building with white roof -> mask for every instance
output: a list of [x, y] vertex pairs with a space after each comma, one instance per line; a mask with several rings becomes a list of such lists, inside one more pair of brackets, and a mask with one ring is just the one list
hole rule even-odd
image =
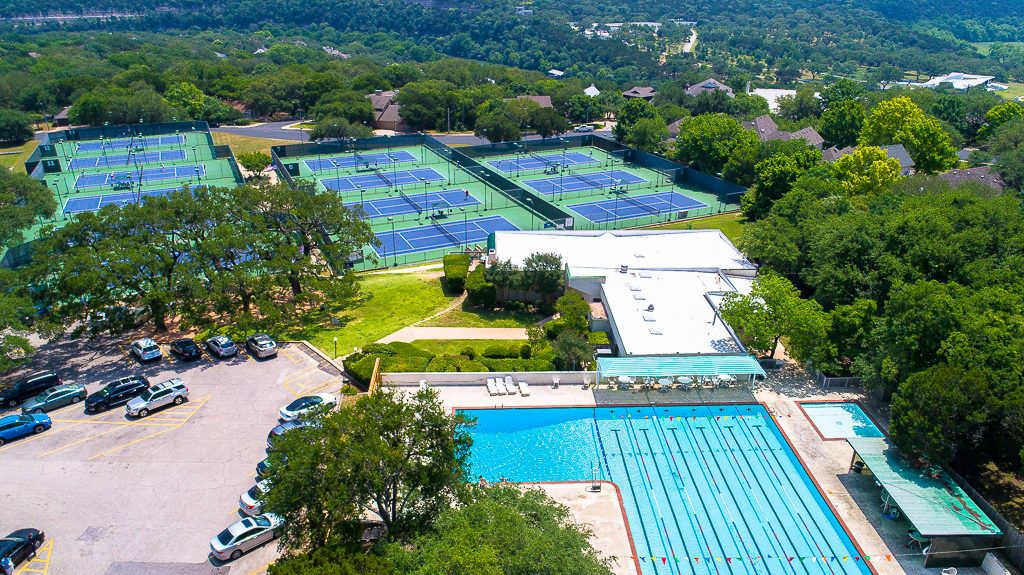
[[596, 97], [601, 94], [600, 90], [592, 83], [588, 88], [584, 89], [584, 94], [590, 97]]
[[727, 355], [748, 355], [732, 329], [718, 316], [718, 306], [729, 292], [749, 293], [757, 267], [745, 258], [719, 230], [650, 231], [646, 230], [590, 231], [545, 231], [496, 232], [492, 258], [521, 266], [527, 257], [537, 252], [558, 253], [566, 267], [567, 285], [603, 307], [607, 325], [594, 326], [609, 329], [620, 356]]
[[934, 77], [922, 83], [910, 83], [914, 86], [929, 88], [937, 88], [943, 85], [949, 85], [953, 88], [962, 90], [977, 86], [986, 85], [996, 78], [992, 76], [987, 76], [968, 74], [959, 72], [955, 72], [940, 76]]

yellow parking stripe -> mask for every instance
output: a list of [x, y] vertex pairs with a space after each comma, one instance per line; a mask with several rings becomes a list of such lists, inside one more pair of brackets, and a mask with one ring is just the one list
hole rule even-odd
[[266, 573], [268, 568], [274, 562], [270, 562], [250, 572], [248, 575], [261, 575]]
[[[47, 575], [49, 570], [53, 549], [53, 540], [49, 538], [37, 551], [37, 556], [22, 568], [14, 573], [17, 575], [28, 573], [39, 573], [43, 575]], [[37, 564], [42, 564], [39, 566], [34, 566]]]
[[96, 454], [88, 458], [86, 458], [90, 461], [118, 450], [137, 444], [181, 427], [199, 411], [198, 408], [204, 406], [211, 396], [209, 395], [201, 399], [197, 409], [190, 414], [183, 422], [172, 427], [155, 432], [124, 444], [119, 445]]
[[3, 451], [19, 445], [24, 445], [43, 438], [51, 436], [55, 433], [77, 426], [85, 422], [80, 422], [65, 427], [61, 427], [56, 429], [52, 428], [44, 433], [38, 434], [28, 438], [19, 440], [0, 447], [0, 451]]
[[37, 456], [40, 458], [47, 456], [60, 451], [86, 442], [100, 437], [118, 430], [118, 427], [114, 427], [108, 430], [62, 446], [43, 453]]
[[77, 419], [54, 419], [53, 422], [72, 423], [85, 423], [101, 425], [130, 426], [172, 426], [173, 424], [152, 423], [148, 420], [124, 421], [109, 421], [99, 420]]

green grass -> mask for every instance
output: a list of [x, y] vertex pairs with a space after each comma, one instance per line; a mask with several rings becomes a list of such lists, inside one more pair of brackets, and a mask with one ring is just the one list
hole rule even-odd
[[487, 310], [474, 308], [464, 302], [461, 308], [453, 310], [443, 315], [423, 323], [424, 326], [437, 327], [448, 327], [525, 328], [538, 322], [544, 317], [539, 314], [526, 311], [519, 311], [511, 312]]
[[652, 229], [667, 230], [706, 229], [719, 229], [735, 244], [742, 234], [742, 227], [744, 220], [742, 214], [738, 212], [731, 212], [694, 220], [687, 220], [674, 222], [652, 228]]
[[1017, 46], [1024, 46], [1024, 42], [973, 42], [971, 43], [981, 55], [986, 56], [991, 52], [991, 49], [994, 44], [1007, 44]]
[[295, 144], [296, 142], [286, 140], [272, 139], [216, 131], [212, 131], [211, 134], [216, 145], [229, 145], [236, 156], [243, 153], [256, 152], [262, 152], [270, 155], [270, 146], [280, 145]]
[[24, 173], [24, 163], [35, 149], [38, 142], [33, 139], [19, 146], [9, 147], [0, 147], [0, 165], [19, 173]]

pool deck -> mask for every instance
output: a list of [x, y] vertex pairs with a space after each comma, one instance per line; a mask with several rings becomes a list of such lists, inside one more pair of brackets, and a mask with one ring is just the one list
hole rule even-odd
[[[878, 575], [911, 575], [938, 574], [940, 569], [925, 569], [917, 550], [906, 547], [908, 525], [905, 520], [893, 521], [881, 517], [879, 490], [869, 478], [849, 471], [853, 450], [846, 441], [825, 441], [798, 405], [799, 401], [817, 400], [832, 401], [857, 401], [883, 430], [888, 426], [888, 415], [870, 395], [859, 391], [829, 391], [818, 387], [808, 375], [799, 369], [785, 368], [769, 373], [767, 380], [753, 387], [754, 397], [770, 411], [820, 490], [863, 553], [872, 557], [870, 564]], [[448, 408], [531, 407], [591, 407], [597, 404], [593, 390], [585, 390], [579, 385], [561, 385], [557, 390], [548, 385], [531, 385], [529, 398], [518, 395], [490, 397], [483, 385], [446, 385], [431, 381]], [[627, 540], [625, 523], [618, 523], [619, 512], [611, 513], [607, 503], [598, 503], [578, 485], [563, 484], [550, 492], [554, 498], [570, 506], [578, 520], [595, 530], [595, 547], [611, 555], [621, 555], [621, 542]], [[979, 568], [958, 568], [959, 575], [980, 575], [985, 572]], [[632, 574], [635, 567], [628, 565], [614, 569], [616, 575]]]

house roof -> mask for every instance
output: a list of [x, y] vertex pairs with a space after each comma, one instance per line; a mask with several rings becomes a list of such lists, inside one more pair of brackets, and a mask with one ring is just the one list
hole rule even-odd
[[968, 182], [975, 182], [984, 184], [996, 190], [1000, 191], [1005, 188], [1005, 184], [999, 174], [992, 171], [992, 169], [988, 166], [975, 167], [977, 168], [951, 170], [940, 175], [942, 179], [955, 186]]
[[851, 153], [855, 148], [848, 146], [841, 149], [834, 146], [822, 151], [823, 160], [827, 162], [833, 162], [844, 155]]
[[795, 132], [789, 133], [787, 140], [804, 139], [810, 146], [814, 147], [821, 148], [824, 142], [823, 138], [813, 127], [806, 127]]
[[994, 79], [992, 76], [988, 76], [969, 74], [959, 72], [955, 72], [940, 76], [934, 77], [925, 82], [914, 84], [916, 86], [932, 88], [938, 87], [943, 84], [949, 84], [956, 89], [964, 89], [985, 84]]
[[389, 106], [393, 102], [396, 92], [394, 91], [383, 91], [379, 90], [365, 96], [370, 99], [375, 110], [379, 113]]
[[54, 118], [57, 119], [67, 119], [71, 106], [67, 106], [63, 108], [62, 109], [62, 110], [56, 114]]
[[393, 103], [380, 112], [377, 118], [377, 122], [401, 122], [402, 120], [400, 113], [400, 105], [396, 103]]
[[521, 95], [516, 97], [516, 99], [521, 100], [530, 100], [536, 102], [540, 107], [545, 108], [553, 108], [551, 97], [546, 95]]
[[768, 115], [762, 115], [749, 122], [745, 122], [744, 126], [755, 131], [760, 139], [764, 141], [772, 139], [781, 139], [773, 136], [779, 133], [779, 128], [773, 119]]
[[584, 89], [584, 94], [591, 97], [595, 97], [601, 94], [600, 90], [592, 83], [588, 88]]
[[729, 96], [733, 96], [733, 90], [728, 86], [713, 78], [708, 78], [707, 80], [691, 86], [686, 89], [686, 93], [691, 96], [697, 96], [705, 92], [720, 90], [726, 92]]
[[621, 94], [625, 97], [646, 98], [650, 98], [657, 94], [657, 90], [649, 86], [635, 86], [625, 91]]
[[667, 126], [668, 132], [671, 137], [677, 137], [680, 131], [682, 123], [684, 119], [680, 119], [673, 122]]
[[897, 160], [900, 164], [901, 168], [910, 168], [916, 166], [905, 147], [901, 144], [895, 144], [897, 145], [884, 146], [880, 147], [886, 152], [889, 157]]

